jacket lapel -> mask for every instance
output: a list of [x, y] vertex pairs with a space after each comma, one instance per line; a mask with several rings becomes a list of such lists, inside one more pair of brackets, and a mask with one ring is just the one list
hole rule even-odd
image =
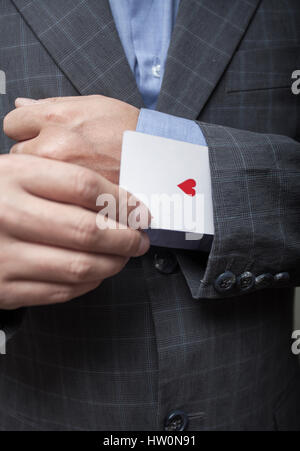
[[[108, 0], [11, 0], [57, 64], [81, 95], [100, 94], [119, 99], [140, 107], [144, 105], [118, 35], [109, 5]], [[157, 110], [192, 119], [197, 118], [218, 83], [242, 38], [261, 0], [232, 0], [228, 2], [217, 0], [210, 2], [206, 0], [181, 0], [179, 11], [168, 55], [163, 83], [157, 106]]]
[[216, 0], [209, 2], [205, 0], [181, 0], [172, 40], [170, 45], [162, 88], [158, 102], [157, 109], [163, 112], [192, 119], [196, 119], [214, 90], [231, 59], [245, 32], [261, 0], [232, 0], [228, 1]]
[[144, 105], [118, 35], [109, 5], [108, 0], [21, 0], [12, 0], [20, 13], [57, 64], [81, 95], [100, 94], [122, 100], [139, 107]]

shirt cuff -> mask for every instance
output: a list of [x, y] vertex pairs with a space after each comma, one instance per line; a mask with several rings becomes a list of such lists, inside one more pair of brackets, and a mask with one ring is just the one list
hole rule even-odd
[[139, 117], [136, 131], [147, 134], [162, 137], [176, 140], [198, 145], [207, 146], [207, 143], [199, 125], [194, 121], [151, 110], [145, 109], [141, 109]]

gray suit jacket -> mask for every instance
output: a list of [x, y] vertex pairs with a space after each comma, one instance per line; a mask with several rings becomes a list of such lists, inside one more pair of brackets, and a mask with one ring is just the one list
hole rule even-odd
[[[173, 252], [152, 248], [145, 257], [132, 260], [121, 274], [105, 282], [98, 290], [65, 305], [28, 309], [18, 331], [9, 342], [6, 356], [0, 356], [0, 430], [154, 430], [176, 428], [176, 424], [168, 421], [168, 414], [178, 409], [183, 411], [178, 421], [189, 420], [188, 430], [300, 430], [300, 390], [298, 362], [291, 352], [293, 289], [300, 281], [300, 143], [300, 97], [291, 94], [291, 73], [300, 67], [300, 12], [298, 0], [182, 0], [169, 52], [165, 75], [157, 109], [161, 111], [199, 121], [210, 149], [216, 235], [211, 253]], [[11, 110], [16, 96], [38, 98], [57, 96], [103, 94], [142, 107], [143, 103], [123, 50], [106, 0], [0, 0], [0, 68], [7, 73], [7, 95], [0, 96], [0, 116]], [[0, 315], [4, 327], [15, 328], [21, 317], [20, 312]], [[12, 143], [0, 133], [0, 151], [8, 152]]]

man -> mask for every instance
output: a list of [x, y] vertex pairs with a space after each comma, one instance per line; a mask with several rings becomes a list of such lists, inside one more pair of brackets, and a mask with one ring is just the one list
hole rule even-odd
[[[0, 64], [7, 77], [7, 94], [0, 97], [4, 128], [0, 143], [3, 156], [0, 162], [1, 210], [1, 324], [10, 337], [6, 355], [0, 358], [0, 426], [2, 430], [300, 430], [300, 392], [298, 360], [291, 352], [294, 287], [299, 286], [300, 238], [300, 190], [299, 97], [291, 93], [291, 75], [300, 65], [300, 12], [297, 0], [199, 1], [116, 1], [0, 0]], [[96, 197], [101, 193], [117, 194], [123, 131], [133, 130], [209, 146], [215, 227], [214, 243], [199, 241], [193, 250], [158, 234], [149, 238], [142, 231], [120, 230], [99, 231], [96, 227]]]

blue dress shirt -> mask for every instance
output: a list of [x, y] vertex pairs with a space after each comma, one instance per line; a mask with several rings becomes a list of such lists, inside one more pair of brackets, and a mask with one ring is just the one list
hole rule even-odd
[[[206, 146], [206, 141], [198, 125], [193, 121], [162, 113], [155, 110], [163, 79], [169, 45], [179, 6], [181, 0], [109, 0], [111, 9], [120, 38], [131, 69], [135, 77], [140, 92], [147, 108], [141, 110], [136, 131], [148, 134]], [[151, 243], [168, 247], [191, 249], [205, 248], [205, 240], [197, 241], [186, 241], [183, 233], [171, 232], [164, 232], [156, 230], [150, 230]]]

